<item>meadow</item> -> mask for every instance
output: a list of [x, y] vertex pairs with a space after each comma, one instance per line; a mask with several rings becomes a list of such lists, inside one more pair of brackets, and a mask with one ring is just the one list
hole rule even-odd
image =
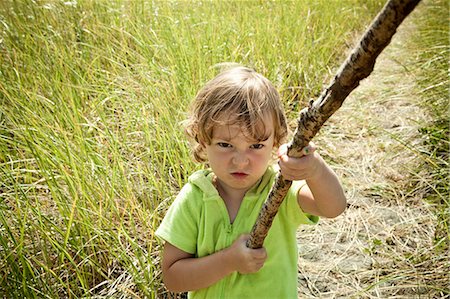
[[[317, 97], [358, 37], [385, 2], [375, 0], [239, 1], [51, 1], [5, 0], [0, 3], [0, 298], [153, 298], [165, 296], [159, 265], [160, 242], [154, 237], [154, 232], [171, 202], [189, 174], [203, 166], [193, 162], [180, 122], [185, 119], [187, 107], [199, 88], [218, 72], [222, 63], [233, 62], [252, 67], [273, 81], [282, 96], [289, 119], [294, 121], [300, 108], [310, 99]], [[431, 176], [426, 178], [427, 200], [434, 203], [440, 220], [436, 242], [448, 237], [448, 81], [448, 45], [445, 18], [449, 3], [438, 1], [427, 11], [436, 18], [423, 17], [421, 35], [408, 46], [421, 76], [417, 78], [424, 91], [424, 103], [436, 120], [422, 127], [421, 132], [428, 141], [427, 150], [416, 155]]]

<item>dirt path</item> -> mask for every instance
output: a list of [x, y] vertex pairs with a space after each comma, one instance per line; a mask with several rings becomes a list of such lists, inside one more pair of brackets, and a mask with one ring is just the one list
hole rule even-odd
[[346, 101], [341, 109], [333, 116], [315, 139], [321, 153], [330, 163], [342, 179], [347, 192], [349, 204], [347, 211], [335, 220], [323, 219], [316, 227], [303, 227], [299, 234], [299, 249], [300, 253], [299, 268], [300, 277], [299, 298], [440, 298], [439, 291], [432, 288], [446, 277], [444, 263], [435, 260], [432, 249], [436, 218], [422, 198], [420, 185], [412, 192], [411, 182], [420, 179], [423, 174], [415, 173], [420, 162], [414, 152], [422, 145], [417, 129], [428, 120], [427, 113], [418, 107], [419, 93], [413, 74], [408, 68], [408, 54], [402, 43], [413, 30], [412, 21], [407, 19], [391, 43], [379, 57], [374, 71]]

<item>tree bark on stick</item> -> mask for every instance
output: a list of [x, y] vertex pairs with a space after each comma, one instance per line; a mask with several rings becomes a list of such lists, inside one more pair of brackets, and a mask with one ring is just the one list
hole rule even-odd
[[[371, 74], [377, 57], [390, 42], [398, 27], [421, 0], [389, 0], [371, 24], [349, 56], [341, 66], [332, 82], [322, 93], [316, 101], [311, 101], [309, 106], [300, 111], [297, 128], [288, 148], [288, 156], [299, 157], [303, 155], [301, 151], [317, 133], [321, 127], [332, 114], [339, 109], [346, 98], [358, 85], [360, 81]], [[292, 182], [283, 178], [279, 172], [274, 184], [260, 212], [247, 243], [248, 248], [261, 248], [271, 226], [273, 220]]]

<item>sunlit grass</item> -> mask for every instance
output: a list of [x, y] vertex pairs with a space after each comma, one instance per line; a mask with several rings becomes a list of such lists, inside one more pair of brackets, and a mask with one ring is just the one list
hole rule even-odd
[[[355, 36], [363, 31], [384, 1], [309, 1], [290, 2], [245, 2], [57, 1], [0, 1], [0, 8], [0, 177], [0, 294], [9, 297], [51, 298], [64, 297], [154, 297], [161, 288], [158, 260], [158, 244], [154, 232], [167, 206], [187, 177], [197, 166], [192, 162], [180, 123], [184, 118], [187, 105], [200, 86], [218, 71], [212, 66], [224, 62], [236, 62], [256, 68], [274, 82], [282, 94], [290, 119], [295, 118], [301, 105], [310, 98], [315, 98], [341, 61]], [[434, 74], [435, 54], [430, 52], [423, 64]], [[424, 82], [424, 90], [434, 85], [439, 99], [442, 87], [440, 81]], [[428, 80], [435, 80], [428, 74], [423, 75]]]
[[425, 7], [427, 13], [418, 20], [419, 29], [417, 35], [410, 44], [410, 48], [415, 60], [415, 67], [417, 71], [417, 82], [421, 89], [422, 105], [429, 111], [433, 118], [432, 123], [424, 124], [420, 131], [425, 139], [425, 149], [420, 155], [424, 161], [423, 167], [427, 169], [429, 174], [428, 178], [418, 178], [419, 183], [427, 190], [427, 200], [435, 206], [438, 217], [435, 240], [443, 252], [448, 252], [450, 235], [450, 187], [449, 183], [450, 171], [449, 159], [450, 145], [449, 114], [450, 110], [449, 101], [449, 88], [450, 84], [448, 75], [450, 47], [448, 37], [448, 22], [449, 2], [440, 0], [428, 3]]

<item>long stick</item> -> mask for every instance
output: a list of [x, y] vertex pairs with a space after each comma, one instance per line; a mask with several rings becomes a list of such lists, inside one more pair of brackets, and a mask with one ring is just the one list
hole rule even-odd
[[[293, 138], [288, 147], [288, 156], [299, 157], [303, 155], [301, 151], [316, 134], [328, 118], [339, 109], [346, 98], [358, 85], [360, 81], [371, 74], [377, 57], [390, 42], [398, 27], [421, 0], [389, 0], [364, 34], [359, 43], [339, 69], [333, 81], [322, 93], [319, 98], [301, 111], [298, 120], [298, 125]], [[246, 246], [252, 248], [261, 248], [267, 235], [273, 220], [292, 182], [283, 178], [282, 173], [278, 173], [276, 180], [261, 210]]]

